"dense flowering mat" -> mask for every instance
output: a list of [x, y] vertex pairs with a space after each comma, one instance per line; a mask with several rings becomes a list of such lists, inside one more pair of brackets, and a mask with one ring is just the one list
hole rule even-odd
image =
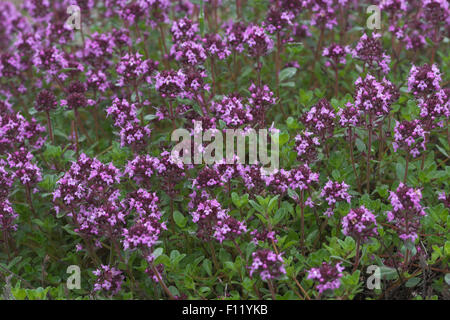
[[[3, 299], [449, 299], [450, 209], [449, 122], [450, 12], [447, 0], [404, 1], [301, 0], [104, 0], [25, 0], [21, 5], [0, 1], [0, 282]], [[234, 132], [230, 158], [229, 149], [228, 132]], [[234, 137], [243, 148], [234, 152]]]

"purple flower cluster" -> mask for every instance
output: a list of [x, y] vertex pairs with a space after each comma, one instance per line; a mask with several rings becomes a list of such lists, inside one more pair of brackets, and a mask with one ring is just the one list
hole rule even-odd
[[345, 201], [349, 204], [351, 200], [351, 196], [348, 192], [349, 186], [344, 182], [338, 183], [340, 182], [334, 182], [329, 179], [323, 188], [321, 192], [320, 196], [325, 199], [330, 207], [323, 213], [329, 217], [334, 214], [334, 208], [337, 202]]
[[88, 104], [92, 104], [86, 97], [85, 92], [86, 94], [86, 89], [85, 84], [79, 81], [72, 81], [66, 89], [67, 99], [60, 101], [61, 106], [65, 106], [68, 110], [75, 110], [86, 106], [87, 108]]
[[243, 34], [243, 41], [245, 44], [249, 55], [253, 57], [261, 57], [266, 55], [272, 50], [274, 45], [273, 41], [266, 33], [263, 27], [255, 25], [248, 26]]
[[261, 179], [265, 182], [267, 187], [273, 192], [277, 194], [286, 194], [289, 188], [293, 190], [305, 190], [309, 189], [310, 185], [314, 183], [318, 182], [319, 174], [312, 171], [308, 165], [304, 164], [290, 170], [281, 169], [269, 175], [262, 174]]
[[[94, 207], [100, 208], [103, 203], [114, 204], [118, 198], [119, 192], [114, 186], [120, 183], [121, 173], [111, 162], [107, 165], [94, 158], [88, 158], [85, 154], [81, 154], [78, 160], [72, 163], [71, 167], [57, 183], [58, 186], [52, 195], [55, 202], [55, 209], [58, 213], [61, 209], [68, 212], [70, 216], [84, 220], [83, 214], [90, 214], [89, 208]], [[78, 210], [83, 210], [79, 218], [77, 213]], [[85, 221], [91, 221], [87, 216]]]
[[232, 94], [234, 95], [224, 96], [220, 102], [212, 102], [211, 111], [215, 114], [217, 118], [223, 120], [228, 127], [235, 128], [250, 124], [253, 120], [253, 116], [249, 106], [245, 104], [242, 97], [236, 94]]
[[223, 219], [219, 219], [215, 227], [214, 237], [221, 243], [225, 240], [233, 240], [243, 234], [247, 232], [247, 228], [244, 223], [230, 216], [228, 216]]
[[202, 199], [191, 212], [193, 222], [197, 224], [197, 237], [205, 241], [209, 241], [214, 237], [217, 241], [222, 242], [225, 240], [232, 240], [234, 239], [243, 233], [247, 232], [247, 228], [243, 222], [237, 220], [229, 215], [227, 210], [222, 208], [219, 202], [215, 199], [210, 200], [208, 199]]
[[151, 217], [146, 217], [142, 218], [138, 218], [131, 227], [123, 229], [123, 247], [125, 250], [129, 249], [133, 250], [139, 248], [146, 250], [152, 248], [157, 242], [162, 231], [167, 229], [166, 228], [165, 224], [161, 223], [156, 219]]
[[411, 240], [413, 243], [418, 237], [417, 233], [420, 227], [420, 217], [427, 215], [420, 203], [422, 196], [421, 190], [419, 189], [410, 188], [401, 182], [395, 192], [391, 191], [389, 198], [391, 204], [393, 208], [392, 211], [387, 212], [388, 221], [394, 223], [398, 231], [399, 237], [403, 240]]
[[[162, 231], [167, 229], [167, 228], [164, 222], [160, 222], [161, 218], [161, 213], [154, 202], [159, 200], [154, 194], [142, 189], [139, 190], [129, 195], [128, 196], [125, 205], [128, 212], [134, 211], [138, 213], [138, 214], [132, 226], [123, 229], [123, 247], [125, 250], [129, 249], [133, 250], [139, 248], [143, 250], [145, 254], [156, 244]], [[147, 259], [151, 259], [151, 257], [147, 257]]]
[[252, 263], [250, 267], [250, 276], [258, 272], [261, 278], [261, 279], [265, 281], [279, 278], [286, 273], [283, 260], [282, 258], [282, 254], [277, 254], [272, 251], [268, 249], [261, 249], [252, 253]]
[[130, 121], [120, 128], [120, 139], [122, 147], [126, 146], [130, 146], [135, 152], [142, 150], [146, 147], [151, 133], [151, 129], [147, 125], [145, 126], [140, 125], [138, 119], [134, 119], [136, 120], [132, 122]]
[[204, 48], [201, 43], [198, 43], [194, 41], [186, 41], [180, 42], [175, 44], [171, 49], [170, 54], [174, 56], [175, 60], [186, 66], [191, 67], [203, 64], [203, 63], [207, 58], [207, 54]]
[[329, 67], [331, 66], [334, 68], [338, 68], [339, 65], [345, 65], [346, 63], [346, 55], [351, 52], [351, 50], [349, 46], [342, 46], [338, 44], [334, 43], [330, 45], [330, 46], [323, 49], [322, 54], [323, 56], [328, 58], [328, 61], [326, 61], [325, 66]]
[[379, 6], [382, 11], [388, 12], [392, 19], [395, 18], [399, 18], [407, 12], [408, 8], [408, 4], [406, 0], [381, 0]]
[[197, 23], [193, 23], [191, 19], [185, 18], [181, 18], [183, 19], [175, 20], [173, 23], [170, 30], [171, 31], [174, 42], [187, 41], [195, 40], [198, 35], [199, 30], [198, 25]]
[[106, 110], [108, 116], [112, 116], [116, 127], [120, 128], [120, 138], [122, 147], [129, 146], [136, 152], [143, 150], [147, 144], [147, 139], [150, 137], [151, 131], [149, 127], [140, 125], [140, 121], [137, 117], [137, 109], [135, 104], [131, 104], [125, 99], [122, 100], [115, 98], [111, 107]]
[[206, 54], [212, 57], [216, 57], [220, 60], [222, 60], [228, 57], [231, 53], [231, 51], [226, 42], [219, 34], [206, 34], [204, 38], [202, 40], [204, 44], [204, 47]]
[[244, 184], [248, 191], [250, 191], [255, 194], [259, 194], [266, 189], [266, 184], [263, 178], [263, 174], [261, 165], [256, 164], [254, 165], [239, 165], [237, 170]]
[[46, 74], [46, 80], [49, 81], [54, 77], [58, 77], [59, 79], [64, 80], [67, 78], [67, 75], [63, 73], [59, 73], [60, 69], [64, 69], [69, 67], [69, 63], [65, 54], [60, 50], [57, 47], [51, 46], [46, 47], [36, 48], [33, 57], [33, 63], [38, 69]]
[[333, 135], [335, 124], [334, 120], [336, 117], [335, 111], [331, 104], [327, 100], [323, 98], [318, 101], [309, 111], [304, 113], [299, 120], [311, 131], [318, 136], [319, 136], [322, 141], [324, 141]]
[[408, 80], [408, 90], [413, 93], [417, 97], [423, 97], [438, 91], [442, 88], [440, 86], [441, 76], [441, 72], [435, 64], [431, 66], [427, 64], [420, 67], [413, 65], [411, 69]]
[[204, 189], [212, 188], [214, 187], [223, 186], [227, 181], [223, 179], [225, 177], [221, 177], [220, 172], [214, 168], [213, 168], [206, 166], [198, 173], [197, 177], [193, 180], [193, 185], [192, 183], [193, 188]]
[[57, 108], [57, 101], [55, 95], [49, 90], [43, 90], [41, 91], [40, 91], [36, 99], [35, 104], [35, 109], [38, 111], [48, 112]]
[[311, 21], [311, 25], [316, 26], [320, 29], [326, 29], [332, 30], [337, 24], [336, 11], [334, 7], [334, 0], [303, 0], [302, 3], [304, 7], [312, 11]]
[[407, 154], [411, 154], [415, 158], [421, 154], [420, 148], [424, 152], [426, 149], [426, 133], [422, 126], [421, 121], [417, 119], [410, 121], [404, 120], [401, 122], [397, 121], [394, 130], [394, 138], [393, 147], [394, 151], [401, 149], [405, 150]]
[[385, 79], [381, 82], [377, 81], [375, 77], [369, 74], [368, 73], [364, 79], [360, 77], [355, 81], [355, 100], [354, 104], [357, 109], [374, 117], [386, 116], [390, 111], [391, 104], [399, 98], [398, 90], [393, 86], [391, 82]]
[[276, 32], [279, 32], [285, 28], [293, 24], [292, 21], [294, 18], [294, 14], [290, 11], [284, 11], [283, 9], [276, 6], [271, 6], [268, 11], [265, 22], [263, 22], [263, 26], [265, 27], [268, 32], [272, 34]]
[[[436, 120], [439, 120], [443, 117], [450, 118], [450, 89], [442, 89], [424, 98], [422, 97], [418, 99], [418, 103], [420, 108], [420, 115], [422, 123], [424, 123], [427, 129], [431, 129], [431, 128]], [[438, 125], [443, 126], [440, 122]]]
[[359, 59], [363, 61], [365, 65], [367, 64], [369, 68], [376, 69], [377, 67], [381, 69], [383, 73], [387, 74], [390, 69], [389, 65], [391, 61], [390, 56], [385, 53], [383, 49], [382, 44], [380, 40], [381, 34], [375, 33], [368, 37], [365, 33], [360, 39], [358, 43], [352, 53], [353, 57]]
[[257, 123], [262, 127], [265, 125], [265, 120], [267, 111], [276, 104], [276, 99], [274, 96], [274, 94], [267, 85], [256, 86], [253, 82], [249, 88], [250, 95], [252, 95], [248, 98], [248, 102], [252, 107], [252, 112], [253, 121]]
[[121, 271], [113, 267], [106, 265], [101, 265], [101, 267], [93, 272], [93, 273], [97, 278], [94, 285], [94, 292], [104, 292], [112, 296], [118, 293], [121, 288], [124, 278]]
[[127, 53], [121, 58], [116, 67], [117, 74], [120, 75], [116, 85], [121, 86], [132, 86], [136, 87], [143, 79], [148, 83], [152, 83], [152, 76], [157, 69], [159, 64], [157, 61], [147, 60], [141, 60], [142, 55], [138, 53], [132, 54]]
[[106, 109], [107, 116], [111, 116], [114, 121], [114, 125], [119, 127], [124, 125], [128, 122], [134, 122], [137, 117], [137, 108], [135, 104], [131, 104], [125, 99], [114, 98], [111, 106]]
[[24, 66], [22, 65], [20, 57], [18, 53], [12, 54], [6, 53], [4, 53], [0, 55], [0, 76], [3, 77], [7, 78], [11, 78], [19, 76], [24, 69]]
[[328, 290], [334, 290], [339, 288], [341, 284], [340, 278], [343, 276], [342, 272], [345, 268], [339, 263], [333, 265], [329, 263], [323, 262], [319, 268], [314, 268], [310, 269], [307, 278], [313, 280], [317, 282], [316, 287], [321, 294]]
[[226, 28], [226, 41], [231, 50], [232, 51], [242, 53], [244, 50], [244, 34], [246, 30], [246, 28], [245, 24], [241, 21], [231, 21], [225, 26]]
[[0, 160], [0, 230], [6, 234], [11, 231], [15, 231], [17, 228], [15, 221], [18, 216], [12, 207], [11, 203], [8, 199], [9, 194], [13, 181], [13, 179], [6, 169], [6, 163], [2, 160]]
[[445, 204], [443, 205], [447, 208], [450, 208], [450, 194], [448, 195], [443, 191], [439, 194], [438, 199], [440, 200]]
[[0, 152], [7, 152], [26, 146], [31, 149], [39, 149], [43, 146], [45, 139], [41, 134], [46, 131], [44, 127], [39, 124], [36, 119], [33, 118], [29, 121], [19, 113], [13, 113], [7, 103], [0, 101]]
[[360, 126], [363, 121], [361, 113], [359, 109], [355, 107], [352, 103], [351, 104], [350, 102], [346, 104], [344, 108], [339, 109], [338, 113], [339, 119], [340, 117], [339, 122], [342, 127], [355, 127]]
[[424, 10], [424, 14], [426, 21], [432, 24], [432, 25], [437, 26], [444, 21], [449, 25], [450, 9], [449, 2], [445, 0], [424, 0], [422, 4]]
[[306, 163], [310, 163], [316, 160], [318, 152], [317, 148], [320, 144], [319, 139], [312, 133], [306, 130], [299, 134], [295, 138], [295, 149], [297, 152], [297, 159]]
[[276, 243], [279, 241], [275, 238], [275, 234], [276, 235], [274, 231], [270, 231], [266, 229], [264, 230], [258, 231], [260, 230], [254, 230], [249, 233], [253, 237], [252, 242], [256, 245], [260, 244], [261, 242], [264, 243], [269, 243], [274, 242], [272, 243]]
[[4, 198], [0, 198], [0, 230], [7, 235], [8, 235], [8, 233], [12, 231], [16, 231], [17, 229], [16, 219], [18, 218], [18, 215], [14, 210], [9, 200]]
[[114, 50], [117, 46], [116, 39], [112, 33], [93, 33], [85, 43], [84, 49], [78, 53], [78, 56], [84, 58], [82, 59], [92, 66], [99, 69], [105, 69], [111, 65], [111, 60], [114, 54]]
[[377, 229], [377, 224], [375, 215], [369, 210], [364, 206], [355, 209], [351, 209], [347, 215], [343, 217], [342, 221], [343, 233], [345, 235], [350, 236], [356, 239], [367, 240], [368, 237], [374, 236], [378, 234]]
[[138, 156], [134, 159], [128, 162], [123, 173], [133, 179], [136, 183], [149, 189], [151, 188], [152, 183], [150, 179], [154, 175], [160, 179], [162, 188], [168, 195], [174, 195], [178, 192], [175, 189], [176, 185], [185, 177], [185, 168], [182, 162], [172, 158], [169, 152], [165, 151], [161, 153], [159, 157], [151, 157], [150, 155]]
[[164, 70], [156, 74], [155, 79], [155, 88], [160, 94], [163, 98], [176, 98], [177, 96], [182, 98], [185, 94], [184, 90], [186, 85], [187, 78], [185, 73], [181, 69], [177, 71], [173, 70]]
[[13, 170], [12, 175], [12, 179], [18, 179], [21, 183], [29, 188], [35, 185], [42, 180], [41, 169], [33, 162], [34, 156], [29, 151], [24, 148], [20, 148], [19, 150], [9, 154], [7, 158], [8, 166]]

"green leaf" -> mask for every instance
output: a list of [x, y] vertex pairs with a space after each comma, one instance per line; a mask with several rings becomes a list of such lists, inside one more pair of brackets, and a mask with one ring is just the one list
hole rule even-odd
[[242, 205], [240, 199], [240, 198], [236, 192], [232, 192], [231, 196], [233, 204], [238, 208], [240, 208]]
[[289, 134], [286, 132], [284, 132], [279, 135], [279, 145], [282, 146], [288, 142], [289, 140]]
[[293, 190], [289, 188], [288, 190], [288, 194], [293, 200], [297, 201], [299, 200], [299, 196], [296, 191]]
[[302, 89], [300, 89], [300, 93], [299, 102], [304, 105], [306, 105], [312, 100], [313, 96], [313, 92], [311, 91], [306, 91]]
[[385, 198], [386, 198], [388, 194], [389, 188], [388, 186], [383, 184], [384, 185], [381, 185], [377, 186], [376, 191], [380, 196], [380, 197]]
[[366, 146], [362, 140], [358, 138], [356, 140], [356, 145], [359, 152], [365, 152], [366, 150]]
[[380, 268], [380, 274], [381, 278], [389, 280], [394, 280], [398, 278], [398, 274], [395, 268], [387, 267], [388, 266], [383, 266], [381, 267]]
[[448, 158], [449, 156], [445, 150], [440, 146], [437, 144], [435, 144], [435, 145], [440, 152], [445, 156]]
[[421, 278], [416, 277], [412, 277], [414, 278], [409, 279], [405, 284], [406, 287], [410, 288], [415, 287], [418, 283], [419, 285], [420, 279]]
[[279, 76], [279, 81], [282, 82], [285, 80], [290, 78], [296, 74], [297, 70], [297, 68], [291, 67], [287, 68], [286, 68], [280, 71]]
[[403, 181], [405, 172], [405, 165], [402, 163], [397, 163], [396, 166], [396, 170], [397, 178], [401, 181]]
[[288, 120], [287, 118], [286, 123], [289, 129], [295, 129], [299, 128], [299, 125], [297, 121], [292, 117], [288, 117]]
[[291, 81], [287, 82], [284, 82], [280, 84], [280, 87], [289, 87], [294, 88], [295, 86], [295, 82]]
[[188, 219], [183, 214], [176, 210], [173, 213], [173, 217], [175, 222], [180, 228], [184, 228], [186, 225]]
[[257, 211], [260, 213], [264, 213], [264, 209], [261, 205], [257, 203], [253, 200], [249, 200], [250, 205]]
[[145, 116], [144, 115], [144, 120], [149, 121], [153, 120], [157, 118], [158, 118], [158, 116], [153, 114], [149, 114]]
[[269, 201], [268, 208], [268, 212], [272, 212], [275, 207], [278, 203], [278, 199], [279, 197], [278, 195], [274, 197]]
[[203, 268], [209, 276], [212, 276], [212, 264], [210, 260], [206, 259], [204, 260], [203, 261]]
[[159, 257], [163, 252], [163, 248], [158, 248], [154, 250], [152, 254], [152, 255], [155, 259]]
[[153, 263], [156, 265], [162, 264], [166, 266], [170, 266], [171, 262], [170, 258], [166, 255], [164, 254], [162, 254], [156, 258]]

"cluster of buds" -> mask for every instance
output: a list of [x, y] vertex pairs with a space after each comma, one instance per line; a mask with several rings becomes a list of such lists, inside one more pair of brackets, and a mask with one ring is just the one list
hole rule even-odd
[[390, 56], [385, 53], [383, 49], [382, 44], [380, 40], [382, 34], [374, 33], [370, 36], [368, 36], [365, 33], [360, 39], [358, 43], [352, 53], [353, 57], [361, 60], [371, 68], [375, 68], [377, 67], [381, 69], [383, 73], [387, 74], [390, 70], [389, 65], [391, 61]]
[[256, 25], [249, 25], [243, 34], [243, 41], [246, 45], [249, 55], [253, 57], [261, 57], [266, 55], [273, 49], [274, 45], [273, 41], [266, 33], [264, 28]]

